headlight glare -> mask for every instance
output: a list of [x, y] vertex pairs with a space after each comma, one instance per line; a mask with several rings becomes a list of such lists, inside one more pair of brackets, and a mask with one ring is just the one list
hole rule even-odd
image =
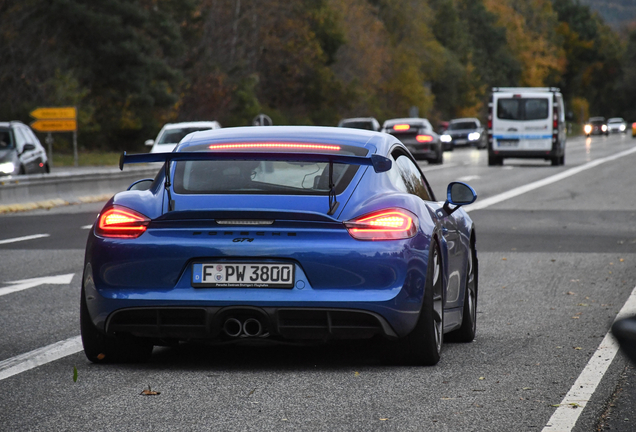
[[8, 174], [12, 174], [14, 172], [15, 168], [14, 164], [11, 162], [7, 162], [5, 163], [0, 163], [0, 173]]
[[479, 139], [480, 137], [480, 133], [478, 132], [473, 132], [469, 134], [468, 133], [468, 138], [470, 141], [474, 141]]
[[452, 139], [451, 135], [446, 134], [442, 134], [440, 138], [441, 141], [446, 143], [447, 142], [451, 142], [452, 140]]

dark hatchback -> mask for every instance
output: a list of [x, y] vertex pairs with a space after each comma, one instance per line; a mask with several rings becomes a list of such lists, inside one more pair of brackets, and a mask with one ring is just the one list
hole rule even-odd
[[427, 119], [421, 118], [399, 118], [385, 121], [382, 128], [382, 132], [388, 133], [398, 138], [409, 150], [416, 159], [425, 159], [431, 164], [443, 164], [443, 152], [442, 143], [438, 134], [434, 132], [431, 124]]
[[39, 173], [46, 173], [50, 172], [49, 162], [45, 151], [39, 140], [28, 126], [18, 121], [12, 121], [10, 122], [0, 122], [0, 176], [7, 175], [17, 175]]

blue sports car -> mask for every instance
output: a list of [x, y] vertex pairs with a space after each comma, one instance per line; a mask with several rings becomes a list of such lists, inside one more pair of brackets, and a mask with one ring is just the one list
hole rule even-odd
[[147, 361], [155, 345], [171, 345], [182, 341], [247, 342], [259, 340], [298, 342], [385, 337], [404, 361], [424, 366], [438, 363], [445, 335], [463, 343], [474, 340], [478, 286], [474, 223], [460, 207], [475, 201], [477, 195], [468, 185], [457, 182], [449, 184], [446, 202], [439, 202], [408, 150], [394, 135], [357, 129], [285, 126], [232, 128], [198, 132], [187, 135], [172, 153], [121, 155], [120, 168], [129, 163], [163, 162], [156, 178], [140, 180], [105, 204], [88, 237], [81, 293], [81, 334], [86, 356], [93, 362]]

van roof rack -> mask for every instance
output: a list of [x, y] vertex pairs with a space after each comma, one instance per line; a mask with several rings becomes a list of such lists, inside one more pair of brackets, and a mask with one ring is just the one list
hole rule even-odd
[[493, 87], [491, 92], [508, 92], [513, 93], [534, 92], [560, 92], [560, 88], [554, 87]]

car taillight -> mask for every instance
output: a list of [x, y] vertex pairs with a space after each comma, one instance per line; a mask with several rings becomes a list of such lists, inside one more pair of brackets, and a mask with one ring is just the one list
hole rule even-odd
[[343, 223], [352, 237], [359, 240], [388, 240], [405, 239], [413, 237], [417, 231], [417, 217], [409, 211], [404, 209], [389, 209], [371, 213]]
[[136, 238], [145, 232], [150, 221], [150, 219], [134, 210], [118, 206], [114, 206], [105, 211], [100, 216], [95, 231], [97, 235], [104, 237], [127, 238]]
[[411, 129], [409, 124], [397, 124], [393, 126], [393, 129], [396, 131], [403, 131]]
[[433, 137], [429, 135], [418, 135], [417, 134], [416, 139], [418, 142], [429, 142], [433, 141]]

